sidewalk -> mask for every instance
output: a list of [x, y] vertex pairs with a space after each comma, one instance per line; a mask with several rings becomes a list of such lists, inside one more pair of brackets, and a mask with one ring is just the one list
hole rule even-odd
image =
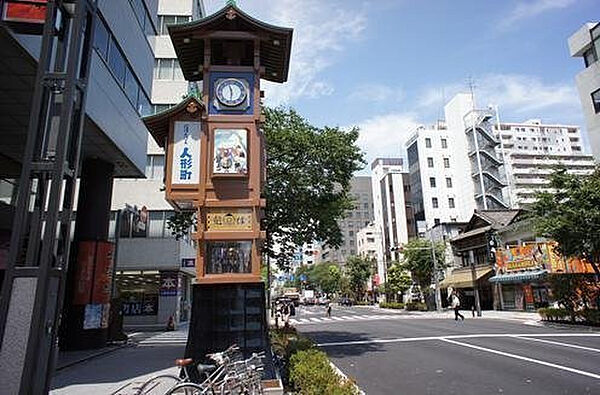
[[[481, 319], [490, 319], [513, 320], [525, 322], [536, 322], [541, 321], [539, 314], [536, 312], [508, 311], [484, 310], [481, 317], [475, 317]], [[450, 309], [446, 309], [439, 313], [435, 311], [429, 311], [425, 312], [417, 311], [411, 311], [392, 309], [386, 309], [375, 306], [370, 306], [383, 311], [394, 311], [403, 314], [421, 317], [436, 318], [454, 318], [454, 311]], [[473, 313], [469, 310], [461, 310], [461, 313], [467, 317], [471, 317]]]

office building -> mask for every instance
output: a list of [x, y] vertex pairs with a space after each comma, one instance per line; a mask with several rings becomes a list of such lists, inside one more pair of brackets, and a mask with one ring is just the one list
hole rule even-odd
[[363, 258], [373, 259], [377, 259], [377, 253], [381, 246], [381, 235], [380, 231], [376, 227], [374, 221], [358, 231], [356, 236], [357, 244], [357, 255]]
[[[164, 327], [171, 316], [176, 323], [188, 320], [190, 315], [191, 286], [195, 273], [196, 248], [189, 236], [176, 241], [166, 223], [175, 211], [163, 197], [165, 154], [152, 138], [148, 138], [146, 148], [145, 179], [115, 179], [112, 205], [111, 238], [114, 234], [117, 213], [127, 206], [134, 206], [141, 215], [126, 211], [121, 218], [120, 235], [117, 268], [117, 286], [123, 302], [124, 325], [129, 328], [141, 328]], [[179, 103], [188, 93], [188, 83], [183, 76], [166, 25], [186, 22], [205, 17], [204, 2], [196, 0], [159, 0], [157, 12], [157, 34], [148, 40], [154, 54], [151, 103], [153, 113], [165, 110]]]
[[371, 186], [371, 178], [368, 176], [354, 176], [351, 181], [351, 187], [350, 194], [356, 203], [354, 209], [348, 212], [346, 218], [342, 219], [338, 223], [342, 232], [343, 240], [341, 246], [335, 249], [325, 245], [322, 246], [321, 257], [321, 261], [335, 262], [344, 265], [348, 256], [357, 256], [356, 234], [359, 230], [373, 221], [373, 200]]
[[535, 201], [535, 193], [546, 188], [550, 176], [557, 166], [564, 166], [569, 173], [580, 175], [590, 174], [594, 170], [595, 164], [593, 156], [584, 153], [583, 143], [579, 127], [571, 125], [555, 124], [544, 124], [539, 118], [517, 123], [500, 122], [499, 127], [495, 125], [495, 134], [499, 137], [501, 144], [497, 146], [498, 155], [504, 159], [505, 169], [507, 179], [506, 200], [513, 208], [525, 207]]
[[429, 127], [419, 126], [415, 129], [406, 144], [407, 151], [411, 197], [410, 203], [413, 208], [419, 234], [423, 235], [427, 230], [440, 223], [457, 222], [460, 218], [464, 218], [472, 207], [470, 200], [460, 199], [462, 191], [458, 188], [457, 179], [463, 169], [458, 168], [459, 161], [456, 156], [456, 140], [443, 123], [439, 122]]
[[600, 22], [589, 22], [584, 25], [568, 39], [569, 50], [572, 57], [579, 57], [583, 58], [585, 68], [576, 75], [576, 83], [587, 126], [587, 131], [592, 151], [596, 161], [600, 161]]
[[411, 190], [409, 182], [409, 175], [402, 158], [376, 158], [371, 165], [371, 175], [374, 209], [374, 225], [381, 238], [376, 254], [377, 260], [377, 273], [382, 282], [385, 282], [387, 268], [392, 262], [401, 260], [401, 255], [398, 250], [400, 246], [416, 235], [416, 225], [413, 213], [413, 208], [410, 202]]

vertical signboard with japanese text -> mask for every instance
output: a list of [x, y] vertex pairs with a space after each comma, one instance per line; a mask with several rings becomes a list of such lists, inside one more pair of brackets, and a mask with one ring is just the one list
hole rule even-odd
[[186, 184], [191, 185], [198, 184], [200, 179], [200, 140], [201, 126], [199, 122], [194, 122], [178, 121], [174, 123], [174, 131], [173, 146], [171, 184]]

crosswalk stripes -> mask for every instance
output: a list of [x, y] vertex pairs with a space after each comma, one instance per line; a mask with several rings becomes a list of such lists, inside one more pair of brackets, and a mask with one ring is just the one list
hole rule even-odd
[[319, 318], [315, 317], [303, 318], [298, 318], [290, 319], [290, 323], [294, 325], [310, 324], [321, 323], [333, 323], [353, 321], [383, 320], [396, 319], [406, 318], [405, 317], [397, 314], [377, 315], [360, 315], [349, 315], [329, 317], [323, 317]]
[[187, 343], [187, 339], [188, 335], [187, 330], [180, 330], [178, 331], [168, 332], [164, 332], [150, 337], [140, 341], [138, 344], [143, 346], [154, 345], [184, 345]]

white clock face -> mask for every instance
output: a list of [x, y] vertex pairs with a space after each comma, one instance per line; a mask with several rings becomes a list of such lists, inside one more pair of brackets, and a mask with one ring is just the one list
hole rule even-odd
[[228, 78], [221, 81], [217, 83], [216, 90], [216, 96], [219, 102], [226, 106], [231, 107], [235, 107], [243, 103], [246, 98], [247, 94], [247, 89], [245, 85], [241, 80], [233, 78]]

